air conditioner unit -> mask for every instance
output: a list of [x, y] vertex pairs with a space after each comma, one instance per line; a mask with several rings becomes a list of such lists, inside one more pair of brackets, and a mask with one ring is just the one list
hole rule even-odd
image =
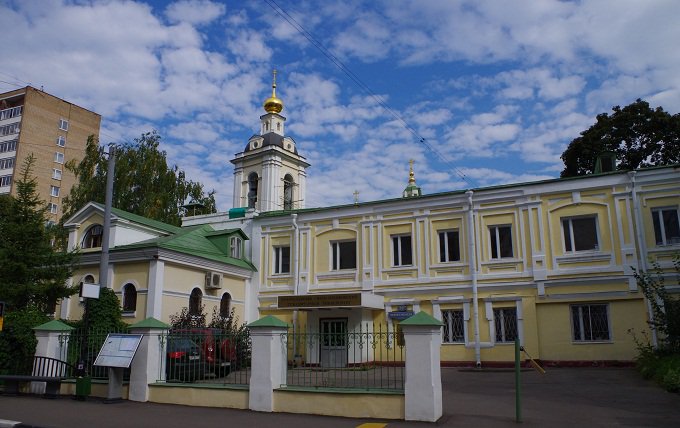
[[208, 272], [206, 273], [205, 282], [205, 288], [208, 289], [219, 289], [221, 288], [222, 276], [220, 273], [214, 272]]

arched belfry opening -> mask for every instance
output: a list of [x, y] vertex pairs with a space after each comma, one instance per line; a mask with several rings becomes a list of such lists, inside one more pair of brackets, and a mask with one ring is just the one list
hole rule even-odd
[[248, 199], [248, 203], [247, 208], [256, 208], [257, 199], [258, 193], [258, 185], [259, 177], [256, 172], [251, 172], [248, 177], [248, 193], [247, 197]]
[[294, 203], [294, 188], [295, 184], [293, 178], [290, 174], [286, 174], [284, 178], [283, 205], [284, 210], [292, 210]]

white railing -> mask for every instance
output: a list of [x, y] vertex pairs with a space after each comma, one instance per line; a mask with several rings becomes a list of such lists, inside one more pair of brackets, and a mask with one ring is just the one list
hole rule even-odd
[[16, 106], [18, 107], [7, 108], [9, 109], [0, 110], [0, 120], [3, 120], [21, 116], [23, 108], [23, 106]]

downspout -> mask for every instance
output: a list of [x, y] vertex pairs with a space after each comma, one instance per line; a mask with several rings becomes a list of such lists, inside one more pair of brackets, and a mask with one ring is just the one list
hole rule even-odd
[[473, 299], [474, 336], [475, 361], [477, 368], [481, 368], [481, 348], [479, 328], [479, 313], [478, 290], [477, 278], [476, 259], [476, 251], [474, 225], [473, 200], [472, 202], [473, 190], [469, 190], [465, 193], [468, 197], [468, 202], [469, 206], [467, 218], [468, 218], [468, 223], [467, 227], [468, 231], [468, 245], [469, 267], [472, 285]]
[[[296, 297], [299, 293], [298, 287], [299, 287], [298, 275], [299, 269], [298, 265], [299, 261], [299, 231], [297, 221], [297, 214], [293, 213], [291, 216], [292, 220], [292, 225], [294, 229], [294, 242], [293, 265], [294, 294]], [[293, 315], [293, 360], [297, 355], [297, 336], [296, 331], [298, 327], [298, 310], [294, 308]]]
[[[645, 238], [643, 232], [643, 228], [641, 220], [642, 216], [641, 210], [637, 194], [636, 183], [635, 179], [636, 175], [636, 171], [630, 171], [628, 174], [631, 180], [631, 195], [633, 202], [633, 214], [636, 233], [636, 237], [638, 242], [638, 247], [640, 251], [638, 258], [639, 265], [643, 273], [647, 272], [648, 268], [647, 261], [647, 250]], [[658, 345], [658, 340], [656, 328], [651, 324], [652, 344], [655, 349]], [[654, 319], [652, 307], [648, 299], [645, 297], [648, 313], [648, 317], [650, 321]]]

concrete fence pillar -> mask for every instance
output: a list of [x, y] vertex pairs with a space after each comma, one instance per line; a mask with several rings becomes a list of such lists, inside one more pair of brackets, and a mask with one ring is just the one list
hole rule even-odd
[[440, 356], [442, 323], [431, 316], [422, 311], [400, 323], [404, 336], [406, 353], [405, 366], [405, 419], [413, 421], [424, 421], [435, 422], [443, 415]]
[[156, 382], [164, 373], [160, 371], [164, 366], [165, 356], [165, 352], [167, 341], [159, 341], [160, 337], [166, 334], [170, 326], [153, 318], [148, 318], [130, 326], [131, 333], [144, 335], [131, 364], [128, 399], [131, 401], [146, 402], [149, 400], [149, 384]]
[[[33, 328], [36, 337], [38, 341], [36, 348], [35, 356], [47, 357], [65, 361], [67, 360], [68, 352], [69, 338], [66, 334], [75, 329], [73, 328], [58, 320], [53, 320]], [[43, 394], [45, 391], [46, 382], [31, 382], [31, 392], [35, 394]]]
[[289, 325], [271, 315], [260, 319], [248, 325], [251, 339], [251, 375], [249, 389], [249, 409], [257, 411], [270, 412], [274, 410], [273, 394], [275, 389], [286, 383], [287, 363], [287, 350], [285, 336]]

